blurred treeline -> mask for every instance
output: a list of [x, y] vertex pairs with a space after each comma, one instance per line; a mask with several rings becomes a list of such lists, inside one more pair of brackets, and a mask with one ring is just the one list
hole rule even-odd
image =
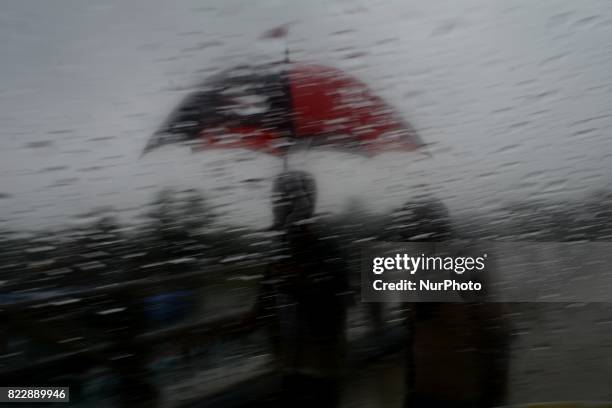
[[[0, 292], [52, 290], [56, 288], [85, 287], [141, 278], [156, 274], [171, 274], [200, 270], [206, 272], [205, 266], [264, 262], [273, 242], [271, 234], [234, 225], [224, 225], [218, 221], [217, 210], [209, 205], [204, 194], [197, 190], [177, 191], [168, 188], [158, 193], [143, 216], [141, 222], [122, 225], [111, 209], [100, 209], [82, 216], [79, 223], [66, 228], [31, 232], [0, 230]], [[612, 192], [599, 191], [581, 199], [551, 202], [537, 201], [510, 204], [490, 214], [450, 216], [457, 236], [475, 239], [539, 241], [612, 240]], [[439, 202], [432, 198], [407, 203], [404, 207], [386, 214], [372, 214], [358, 198], [349, 200], [341, 213], [334, 215], [321, 215], [318, 225], [324, 236], [336, 240], [349, 250], [368, 240], [397, 240], [398, 231], [408, 230], [418, 234], [419, 228], [414, 219], [408, 220], [397, 215], [416, 207], [439, 206]]]

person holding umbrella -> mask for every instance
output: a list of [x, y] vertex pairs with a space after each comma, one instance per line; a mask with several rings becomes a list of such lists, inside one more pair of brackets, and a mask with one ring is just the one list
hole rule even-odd
[[205, 81], [183, 99], [145, 146], [143, 154], [171, 143], [189, 143], [197, 152], [218, 149], [247, 149], [283, 158], [283, 172], [276, 178], [273, 188], [274, 229], [280, 233], [281, 254], [270, 265], [252, 314], [269, 323], [279, 370], [283, 373], [282, 405], [332, 407], [338, 404], [346, 321], [346, 303], [349, 297], [346, 266], [336, 247], [328, 240], [323, 240], [312, 220], [316, 198], [316, 189], [313, 177], [304, 171], [289, 171], [288, 155], [301, 147], [318, 147], [333, 148], [370, 157], [387, 152], [410, 152], [420, 149], [424, 144], [412, 126], [397, 116], [395, 111], [358, 79], [336, 68], [323, 65], [290, 61], [287, 57], [284, 62], [257, 66], [241, 66], [221, 72]]
[[352, 300], [351, 291], [348, 283], [346, 263], [337, 247], [328, 240], [323, 240], [312, 220], [317, 193], [314, 180], [310, 174], [302, 171], [282, 172], [275, 180], [272, 193], [273, 223], [272, 230], [279, 232], [279, 253], [270, 264], [261, 285], [257, 299], [248, 320], [265, 324], [269, 329], [276, 368], [282, 376], [282, 388], [280, 396], [280, 406], [308, 407], [334, 407], [339, 405], [345, 343], [347, 307]]

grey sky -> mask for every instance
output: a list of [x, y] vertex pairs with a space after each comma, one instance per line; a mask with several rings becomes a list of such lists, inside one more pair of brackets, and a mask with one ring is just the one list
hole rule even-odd
[[[268, 206], [269, 179], [282, 168], [278, 159], [251, 152], [234, 151], [191, 154], [186, 147], [167, 147], [138, 160], [147, 138], [190, 85], [218, 70], [244, 61], [263, 61], [280, 58], [284, 45], [256, 39], [264, 30], [286, 22], [293, 22], [288, 42], [293, 58], [341, 67], [365, 81], [419, 129], [424, 140], [432, 143], [433, 159], [419, 160], [415, 154], [392, 154], [370, 159], [338, 153], [314, 151], [292, 158], [292, 166], [314, 172], [320, 186], [320, 210], [337, 211], [352, 196], [362, 197], [374, 211], [383, 211], [398, 205], [414, 194], [416, 184], [426, 183], [455, 211], [494, 208], [505, 201], [564, 194], [580, 194], [589, 189], [610, 188], [612, 168], [612, 76], [612, 4], [606, 1], [488, 1], [377, 1], [223, 0], [207, 1], [117, 0], [100, 2], [91, 0], [6, 0], [0, 18], [0, 56], [0, 222], [15, 228], [64, 223], [73, 216], [95, 207], [111, 205], [123, 210], [127, 220], [163, 186], [201, 187], [215, 204], [223, 205], [235, 222], [262, 227], [269, 222]], [[247, 178], [265, 178], [261, 183], [243, 183]]]

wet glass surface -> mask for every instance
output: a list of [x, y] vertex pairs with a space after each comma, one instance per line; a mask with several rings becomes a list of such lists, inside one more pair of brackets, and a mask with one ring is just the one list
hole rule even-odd
[[[347, 364], [350, 372], [344, 406], [402, 406], [405, 362], [397, 353], [409, 349], [405, 325], [410, 304], [363, 304], [359, 298], [359, 250], [373, 241], [441, 241], [450, 236], [478, 240], [553, 242], [612, 240], [612, 115], [609, 108], [612, 102], [612, 7], [607, 1], [322, 1], [155, 0], [124, 2], [9, 0], [0, 15], [0, 255], [0, 377], [37, 381], [71, 385], [75, 405], [114, 406], [121, 385], [131, 383], [135, 394], [153, 396], [148, 383], [159, 392], [159, 406], [176, 406], [206, 399], [241, 382], [279, 373], [274, 348], [265, 329], [242, 334], [243, 317], [257, 302], [262, 282], [270, 281], [270, 265], [283, 271], [295, 250], [321, 262], [338, 258], [292, 237], [291, 222], [316, 223], [316, 240], [326, 250], [337, 244], [347, 279], [343, 292], [358, 294], [346, 311]], [[612, 400], [609, 381], [612, 370], [612, 313], [606, 303], [516, 303], [500, 314], [512, 322], [505, 336], [510, 348], [507, 403], [558, 400]], [[287, 169], [307, 172], [317, 184], [314, 196], [287, 193], [304, 207], [284, 216], [280, 224], [273, 188], [279, 174]], [[241, 395], [216, 403], [234, 407], [249, 399]], [[302, 304], [294, 292], [284, 306]], [[326, 294], [313, 289], [322, 304]], [[317, 202], [314, 211], [301, 201]]]

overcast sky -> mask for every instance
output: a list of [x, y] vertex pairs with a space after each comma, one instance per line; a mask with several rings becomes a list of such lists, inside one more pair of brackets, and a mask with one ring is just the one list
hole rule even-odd
[[200, 188], [238, 224], [263, 226], [269, 223], [268, 196], [272, 178], [281, 168], [280, 160], [260, 154], [235, 150], [192, 154], [186, 146], [165, 147], [139, 160], [140, 152], [151, 133], [193, 84], [219, 70], [239, 63], [271, 61], [281, 58], [284, 45], [256, 38], [265, 30], [292, 21], [287, 43], [294, 59], [338, 66], [366, 82], [419, 130], [423, 139], [431, 144], [432, 159], [413, 154], [390, 154], [370, 159], [339, 153], [314, 151], [291, 158], [291, 166], [314, 172], [320, 187], [320, 210], [339, 211], [350, 197], [361, 197], [372, 211], [387, 211], [412, 197], [418, 184], [425, 184], [454, 211], [494, 209], [506, 202], [561, 195], [580, 195], [586, 191], [611, 187], [612, 173], [612, 5], [609, 1], [533, 0], [365, 1], [239, 0], [105, 0], [4, 0], [0, 21], [0, 223], [16, 229], [65, 224], [77, 215], [96, 207], [114, 206], [128, 222], [158, 189], [168, 186]]

